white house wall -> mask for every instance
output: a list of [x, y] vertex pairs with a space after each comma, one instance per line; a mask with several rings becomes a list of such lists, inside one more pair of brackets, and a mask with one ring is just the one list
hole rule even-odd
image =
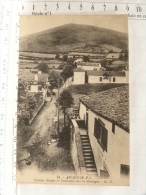
[[[126, 75], [125, 77], [118, 77], [116, 76], [114, 77], [115, 76], [111, 77], [111, 83], [127, 83], [126, 79]], [[115, 78], [115, 82], [113, 82], [113, 78]]]
[[38, 85], [30, 85], [30, 92], [38, 92]]
[[[120, 168], [121, 164], [128, 165], [129, 165], [129, 133], [128, 133], [119, 127], [117, 126], [115, 126], [115, 135], [112, 131], [112, 123], [108, 121], [103, 118], [96, 115], [91, 111], [89, 109], [88, 116], [88, 121], [91, 121], [88, 124], [88, 132], [90, 141], [94, 156], [96, 165], [98, 172], [99, 177], [100, 175], [100, 169], [103, 170], [103, 167], [104, 163], [106, 164], [107, 168], [107, 170], [109, 173], [113, 178], [116, 177], [120, 178]], [[108, 137], [107, 152], [102, 149], [100, 145], [99, 145], [95, 136], [94, 135], [94, 124], [95, 118], [100, 118], [105, 125], [105, 127], [108, 131]]]
[[[104, 77], [102, 76], [97, 76], [89, 75], [88, 78], [88, 83], [109, 83], [109, 80], [108, 79], [104, 79]], [[100, 81], [100, 77], [102, 77], [102, 81]]]
[[[128, 80], [126, 76], [124, 77], [120, 77], [114, 76], [116, 77], [112, 77], [109, 79], [105, 79], [105, 77], [101, 76], [97, 76], [89, 75], [88, 78], [88, 83], [128, 83]], [[102, 81], [100, 81], [100, 77], [102, 77]], [[113, 82], [113, 78], [115, 78], [115, 82]]]
[[74, 72], [74, 84], [84, 84], [85, 82], [85, 72]]
[[80, 103], [79, 113], [80, 119], [82, 119], [86, 121], [86, 108], [84, 104]]

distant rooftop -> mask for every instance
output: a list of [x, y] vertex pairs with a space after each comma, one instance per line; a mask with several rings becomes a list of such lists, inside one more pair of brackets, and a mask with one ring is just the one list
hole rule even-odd
[[92, 111], [102, 117], [109, 121], [114, 123], [118, 126], [125, 130], [125, 131], [129, 132], [129, 86], [127, 85], [125, 86], [119, 87], [104, 91], [96, 93], [86, 96], [81, 97], [80, 100], [85, 106]]
[[80, 68], [76, 68], [75, 67], [74, 72], [85, 72], [85, 70], [84, 69], [79, 67]]
[[119, 59], [120, 54], [124, 54], [122, 53], [108, 53], [106, 57], [106, 58], [110, 58], [110, 59], [114, 58]]
[[[34, 73], [30, 72], [30, 70], [28, 71], [22, 70], [20, 71], [19, 72], [19, 79], [20, 79], [26, 82], [32, 82], [36, 81], [35, 78], [36, 77]], [[37, 74], [37, 78], [38, 78], [37, 82], [47, 82], [48, 80], [48, 75], [44, 73], [40, 74]]]
[[95, 66], [99, 67], [101, 64], [97, 62], [82, 62], [78, 63], [78, 65], [83, 66]]
[[120, 71], [110, 71], [98, 70], [100, 71], [94, 70], [88, 70], [87, 73], [87, 75], [98, 76], [107, 76], [105, 75], [109, 76], [113, 76], [124, 77], [125, 75], [125, 73]]

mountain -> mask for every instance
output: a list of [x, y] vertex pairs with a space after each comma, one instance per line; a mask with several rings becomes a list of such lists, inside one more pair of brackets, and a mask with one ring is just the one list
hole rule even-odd
[[23, 37], [20, 38], [20, 45], [19, 50], [22, 51], [41, 52], [48, 53], [59, 52], [63, 52], [74, 51], [78, 49], [83, 51], [84, 48], [88, 45], [93, 45], [98, 47], [99, 46], [103, 44], [108, 44], [123, 49], [127, 49], [128, 47], [128, 34], [103, 28], [88, 25], [72, 24], [68, 24], [66, 25], [58, 26], [58, 27], [37, 33], [33, 34]]

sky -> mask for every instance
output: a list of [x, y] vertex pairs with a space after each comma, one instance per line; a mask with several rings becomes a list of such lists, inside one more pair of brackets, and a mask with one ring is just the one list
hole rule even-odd
[[127, 15], [64, 15], [42, 16], [31, 15], [33, 16], [28, 15], [30, 16], [21, 16], [20, 21], [20, 37], [39, 32], [53, 28], [63, 25], [71, 23], [78, 24], [90, 25], [98, 27], [105, 28], [118, 31], [121, 32], [128, 33], [128, 19]]

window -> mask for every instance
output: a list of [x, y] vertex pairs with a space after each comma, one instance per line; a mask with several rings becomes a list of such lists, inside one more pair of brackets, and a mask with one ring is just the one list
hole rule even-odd
[[100, 76], [99, 81], [102, 82], [102, 77], [101, 78]]
[[42, 86], [40, 84], [38, 87], [38, 91], [42, 91]]
[[31, 86], [29, 84], [28, 86], [28, 90], [30, 91], [31, 90]]
[[97, 119], [99, 120], [95, 119], [94, 128], [94, 135], [96, 138], [98, 142], [104, 151], [105, 150], [107, 153], [107, 146], [108, 132], [106, 128], [105, 127], [104, 123], [99, 119]]
[[129, 176], [130, 169], [129, 165], [125, 165], [121, 164], [121, 176]]
[[117, 81], [116, 80], [115, 76], [113, 79], [113, 82]]
[[115, 135], [115, 125], [116, 124], [112, 123], [112, 131]]

